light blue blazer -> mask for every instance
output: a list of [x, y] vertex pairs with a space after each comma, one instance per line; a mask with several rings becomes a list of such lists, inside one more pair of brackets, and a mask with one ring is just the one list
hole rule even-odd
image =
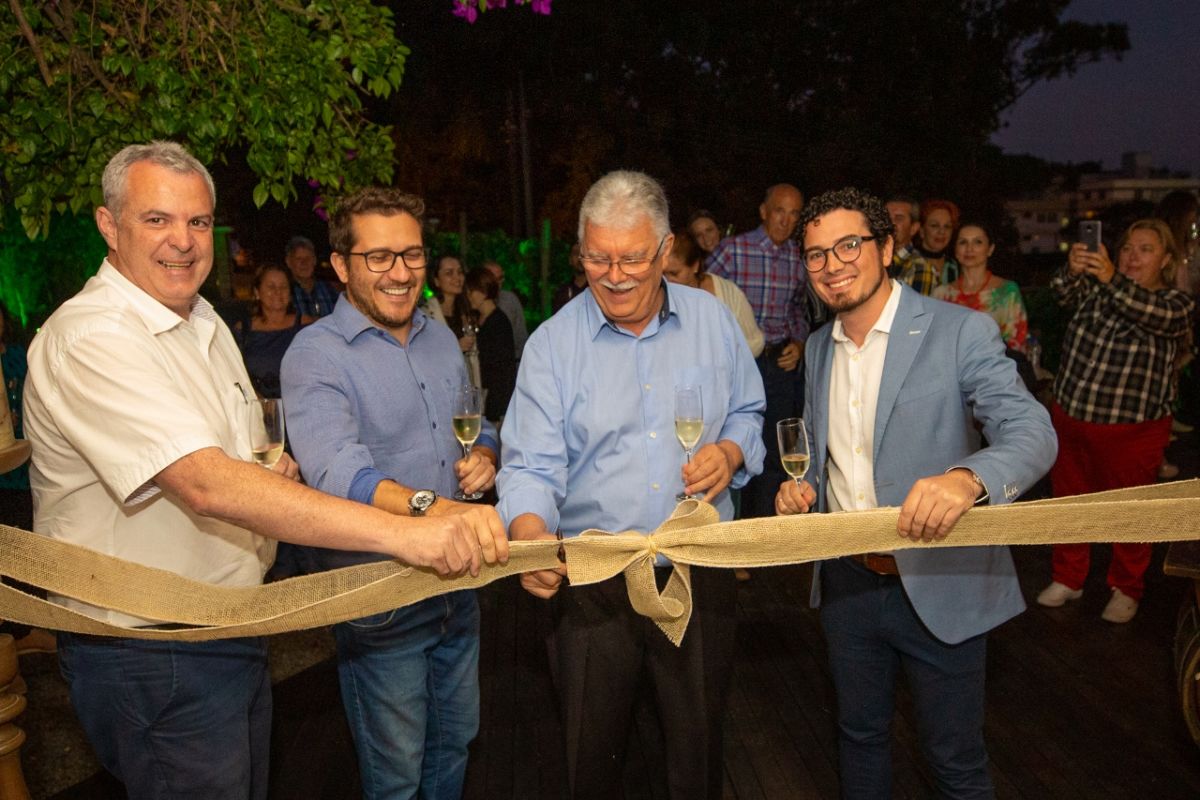
[[[982, 480], [993, 504], [1011, 502], [1048, 472], [1057, 454], [1057, 439], [1046, 410], [1025, 388], [1005, 350], [996, 324], [988, 315], [924, 296], [897, 282], [901, 296], [888, 341], [875, 418], [873, 456], [875, 492], [879, 506], [900, 506], [916, 480], [958, 466], [971, 468]], [[937, 549], [914, 548], [894, 552], [904, 588], [921, 621], [939, 639], [952, 645], [987, 631], [1025, 609], [1008, 547], [966, 547]], [[830, 379], [833, 357], [832, 325], [826, 325], [810, 336], [806, 349], [806, 415], [814, 462], [808, 478], [817, 491], [818, 511], [825, 511]], [[820, 566], [815, 567], [811, 598], [814, 607], [820, 604]], [[974, 421], [978, 420], [990, 445], [982, 449]]]

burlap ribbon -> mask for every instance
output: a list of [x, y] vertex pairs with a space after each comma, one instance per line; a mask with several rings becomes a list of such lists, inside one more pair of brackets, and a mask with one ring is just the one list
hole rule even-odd
[[[897, 537], [897, 508], [720, 522], [713, 506], [685, 500], [654, 533], [589, 531], [564, 543], [571, 581], [575, 586], [602, 581], [623, 572], [633, 608], [654, 620], [675, 644], [682, 641], [692, 610], [688, 565], [712, 567], [759, 567], [807, 562], [857, 553], [924, 547], [1109, 542], [1150, 542], [1200, 539], [1200, 479], [1067, 498], [971, 509], [942, 543], [918, 543]], [[107, 624], [8, 587], [0, 585], [0, 618], [45, 628], [91, 634], [194, 641], [267, 634], [331, 624], [403, 606], [450, 591], [476, 588], [509, 575], [556, 566], [558, 542], [515, 542], [507, 565], [486, 566], [479, 576], [448, 579], [394, 562], [381, 562], [322, 573], [255, 587], [227, 588], [200, 583], [6, 526], [0, 526], [0, 574], [87, 603], [166, 623], [196, 626], [183, 629], [126, 628]], [[653, 564], [660, 553], [677, 567], [661, 594], [656, 587]]]

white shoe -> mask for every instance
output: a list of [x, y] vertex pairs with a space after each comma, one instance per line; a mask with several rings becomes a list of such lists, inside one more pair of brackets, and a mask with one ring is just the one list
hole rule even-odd
[[1074, 590], [1059, 582], [1053, 581], [1037, 597], [1036, 602], [1040, 605], [1046, 607], [1060, 607], [1068, 601], [1079, 600], [1083, 594], [1082, 589]]
[[1112, 588], [1112, 595], [1101, 616], [1103, 620], [1113, 623], [1120, 624], [1129, 622], [1136, 614], [1139, 605], [1138, 601], [1130, 597], [1117, 588]]

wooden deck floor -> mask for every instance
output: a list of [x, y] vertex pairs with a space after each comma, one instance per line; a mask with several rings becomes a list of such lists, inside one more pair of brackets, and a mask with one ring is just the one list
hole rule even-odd
[[[1162, 549], [1158, 547], [1142, 612], [1127, 626], [1105, 624], [1098, 616], [1107, 598], [1099, 562], [1082, 601], [1059, 610], [1032, 609], [994, 632], [990, 640], [986, 730], [998, 798], [1151, 798], [1165, 800], [1200, 797], [1200, 752], [1188, 737], [1179, 714], [1172, 654], [1176, 609], [1187, 588], [1183, 580], [1161, 575]], [[725, 796], [739, 800], [838, 797], [834, 704], [816, 613], [806, 607], [809, 566], [760, 570], [739, 589], [739, 653], [727, 716], [725, 759]], [[563, 774], [557, 713], [542, 643], [547, 623], [544, 607], [508, 582], [483, 590], [482, 723], [469, 768], [466, 799], [561, 797]], [[333, 668], [324, 664], [278, 687], [273, 797], [357, 797], [351, 747], [340, 714]], [[626, 798], [664, 798], [661, 740], [648, 699], [635, 718], [625, 770]], [[901, 692], [895, 739], [895, 797], [930, 797], [930, 783], [919, 756], [909, 698]], [[1048, 580], [1049, 548], [1026, 548], [1015, 553], [1028, 598]]]
[[[993, 632], [989, 644], [986, 733], [1000, 800], [1047, 798], [1180, 800], [1200, 797], [1200, 750], [1191, 741], [1180, 716], [1172, 651], [1177, 609], [1190, 586], [1182, 579], [1162, 575], [1163, 546], [1156, 547], [1141, 611], [1132, 623], [1115, 627], [1098, 619], [1108, 594], [1102, 581], [1108, 553], [1099, 546], [1084, 600], [1057, 610], [1032, 608]], [[758, 570], [739, 589], [739, 647], [726, 724], [725, 797], [740, 800], [838, 797], [833, 694], [816, 613], [807, 607], [810, 566]], [[469, 800], [560, 798], [564, 779], [558, 718], [543, 643], [548, 623], [546, 607], [509, 580], [482, 590], [481, 731], [472, 749], [465, 796]], [[337, 800], [361, 797], [352, 746], [342, 713], [334, 667], [328, 660], [276, 686], [271, 797]], [[636, 714], [625, 767], [626, 798], [665, 798], [662, 742], [648, 698]], [[919, 757], [909, 697], [901, 690], [895, 729], [895, 797], [928, 798], [931, 784]], [[1049, 579], [1049, 547], [1014, 550], [1025, 594], [1030, 600]], [[119, 785], [101, 774], [55, 796], [94, 799], [122, 796]]]

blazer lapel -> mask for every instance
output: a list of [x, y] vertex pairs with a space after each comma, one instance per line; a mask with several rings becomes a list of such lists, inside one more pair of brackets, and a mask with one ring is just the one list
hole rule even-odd
[[810, 474], [810, 481], [817, 493], [818, 509], [823, 511], [825, 498], [824, 474], [827, 458], [829, 414], [829, 396], [834, 342], [831, 336], [825, 335], [818, 352], [809, 354], [815, 358], [813, 377], [815, 381], [811, 419], [806, 420], [806, 424], [812, 426], [811, 433], [814, 440], [814, 450], [812, 454], [813, 468]]
[[910, 368], [926, 337], [928, 325], [932, 322], [932, 315], [922, 307], [921, 296], [905, 285], [900, 284], [901, 296], [889, 335], [884, 367], [877, 401], [874, 434], [873, 461], [877, 465], [884, 432]]

